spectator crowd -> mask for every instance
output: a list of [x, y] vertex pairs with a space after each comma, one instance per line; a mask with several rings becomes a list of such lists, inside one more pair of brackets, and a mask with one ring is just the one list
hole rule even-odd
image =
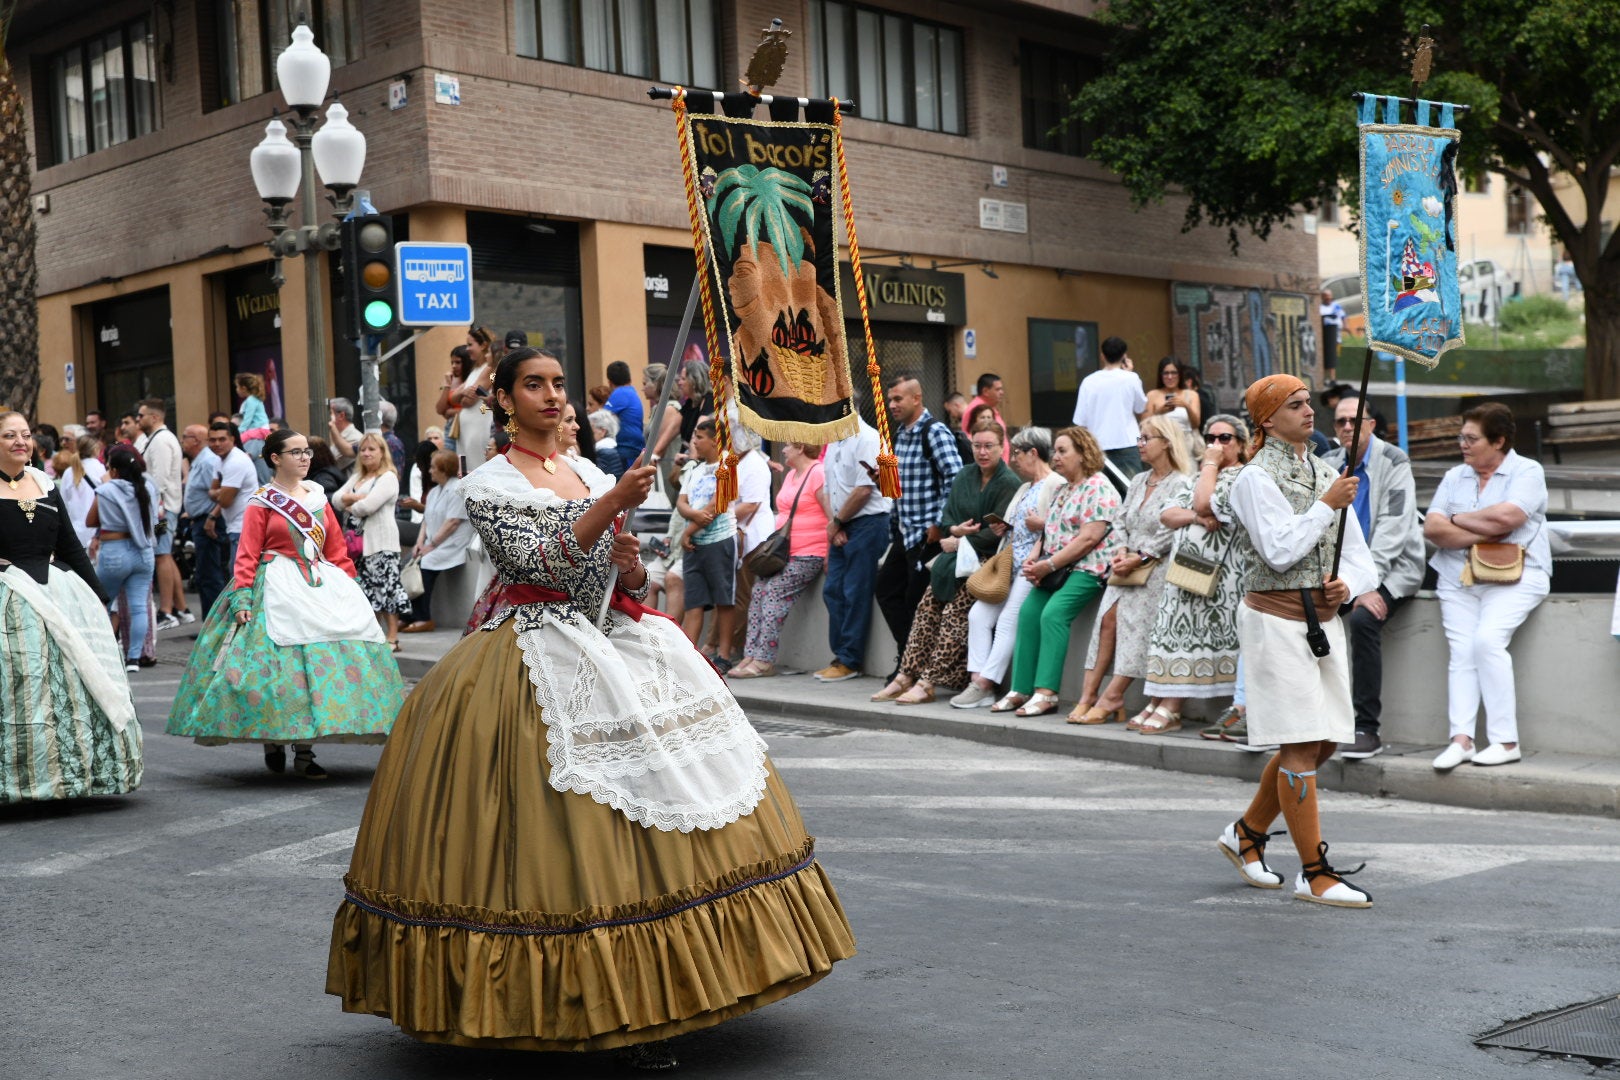
[[[1166, 356], [1146, 387], [1123, 339], [1103, 341], [1101, 367], [1081, 382], [1070, 427], [1009, 426], [1000, 376], [981, 374], [970, 400], [953, 394], [932, 414], [917, 378], [895, 378], [885, 393], [903, 490], [893, 501], [877, 490], [878, 432], [863, 418], [855, 434], [826, 446], [793, 442], [768, 447], [733, 420], [738, 497], [722, 512], [715, 498], [721, 455], [706, 361], [685, 359], [660, 424], [653, 417], [667, 370], [648, 364], [638, 387], [626, 362], [606, 366], [607, 383], [571, 400], [562, 420], [564, 451], [618, 478], [644, 452], [659, 476], [641, 519], [654, 602], [675, 619], [718, 669], [736, 679], [776, 676], [789, 613], [818, 586], [829, 629], [823, 683], [855, 679], [865, 672], [875, 606], [899, 658], [871, 699], [904, 707], [935, 702], [1033, 717], [1058, 713], [1075, 622], [1095, 608], [1078, 699], [1063, 717], [1082, 726], [1118, 722], [1146, 737], [1179, 730], [1188, 700], [1233, 699], [1201, 735], [1249, 746], [1236, 618], [1254, 562], [1237, 535], [1232, 486], [1264, 433], [1219, 406], [1194, 369]], [[1520, 760], [1510, 638], [1550, 589], [1546, 484], [1539, 464], [1516, 453], [1513, 413], [1493, 403], [1465, 413], [1457, 464], [1421, 515], [1411, 465], [1370, 410], [1357, 429], [1358, 398], [1341, 386], [1323, 398], [1335, 432], [1301, 468], [1347, 471], [1361, 480], [1352, 508], [1378, 569], [1379, 586], [1347, 604], [1356, 740], [1341, 751], [1349, 759], [1379, 754], [1383, 628], [1422, 585], [1429, 546], [1449, 654], [1449, 741], [1435, 769]], [[263, 380], [247, 373], [233, 379], [233, 408], [173, 431], [164, 400], [152, 397], [114, 418], [92, 411], [79, 424], [31, 424], [36, 464], [55, 479], [79, 540], [97, 566], [131, 671], [153, 662], [156, 631], [196, 621], [228, 587], [248, 498], [268, 478], [261, 447], [286, 421], [266, 414]], [[493, 575], [460, 496], [461, 478], [503, 450], [507, 435], [492, 423], [489, 401], [497, 361], [529, 336], [474, 327], [450, 355], [432, 424], [413, 447], [396, 434], [397, 410], [381, 401], [379, 430], [362, 431], [352, 401], [331, 399], [326, 432], [309, 433], [310, 473], [339, 513], [361, 586], [387, 638], [435, 629], [433, 596], [445, 573], [466, 567], [482, 590]], [[1127, 717], [1126, 694], [1138, 683], [1146, 706]], [[203, 610], [187, 609], [188, 577]]]

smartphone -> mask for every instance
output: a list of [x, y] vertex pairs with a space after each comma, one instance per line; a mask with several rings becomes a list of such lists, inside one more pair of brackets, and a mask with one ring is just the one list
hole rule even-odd
[[988, 513], [981, 516], [980, 520], [981, 524], [994, 526], [995, 525], [1004, 525], [1008, 523], [999, 515], [994, 513]]

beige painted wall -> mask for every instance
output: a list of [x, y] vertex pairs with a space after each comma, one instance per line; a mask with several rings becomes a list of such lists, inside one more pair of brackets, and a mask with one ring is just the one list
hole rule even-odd
[[1029, 367], [1028, 320], [1038, 318], [1097, 322], [1099, 340], [1115, 334], [1126, 339], [1141, 371], [1170, 350], [1171, 320], [1168, 283], [1154, 279], [1102, 274], [1065, 275], [1061, 277], [1051, 269], [996, 265], [997, 281], [970, 267], [965, 268], [968, 326], [976, 332], [978, 358], [966, 359], [961, 330], [956, 333], [956, 387], [971, 398], [977, 376], [986, 370], [1002, 375], [1006, 396], [1003, 413], [1009, 424], [1028, 424], [1031, 414]]

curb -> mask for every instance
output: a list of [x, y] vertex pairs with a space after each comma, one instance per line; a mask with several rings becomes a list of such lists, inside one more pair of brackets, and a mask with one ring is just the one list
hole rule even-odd
[[[807, 676], [783, 676], [765, 680], [730, 680], [727, 684], [750, 717], [820, 721], [855, 728], [963, 739], [977, 743], [1133, 765], [1188, 774], [1256, 781], [1269, 755], [1248, 753], [1231, 744], [1203, 740], [1194, 730], [1144, 738], [1114, 724], [1081, 727], [1064, 723], [1061, 715], [1027, 718], [956, 709], [944, 704], [898, 707], [865, 700], [878, 680], [860, 679], [841, 684], [816, 683]], [[1620, 759], [1598, 759], [1527, 751], [1523, 761], [1509, 766], [1485, 768], [1462, 766], [1450, 773], [1438, 773], [1429, 765], [1437, 746], [1389, 744], [1377, 758], [1355, 761], [1332, 758], [1319, 769], [1319, 781], [1327, 790], [1482, 810], [1620, 816]], [[437, 660], [400, 654], [396, 658], [403, 679], [420, 680]], [[175, 649], [179, 641], [160, 643], [160, 662], [186, 664], [193, 643], [184, 639], [184, 650]]]
[[[986, 720], [982, 710], [956, 710], [941, 705], [903, 707], [829, 699], [849, 696], [803, 678], [778, 678], [800, 692], [768, 693], [752, 681], [728, 684], [750, 716], [830, 722], [855, 728], [941, 736], [1044, 753], [1060, 754], [1198, 775], [1256, 780], [1270, 756], [1199, 738], [1196, 732], [1147, 737], [1128, 732], [1119, 724], [1081, 727], [1064, 723], [1062, 716]], [[1450, 773], [1436, 773], [1430, 763], [1438, 748], [1388, 744], [1383, 754], [1371, 759], [1348, 761], [1335, 757], [1320, 767], [1319, 782], [1328, 790], [1475, 809], [1614, 816], [1620, 811], [1620, 761], [1528, 752], [1523, 762], [1504, 767], [1461, 767]]]

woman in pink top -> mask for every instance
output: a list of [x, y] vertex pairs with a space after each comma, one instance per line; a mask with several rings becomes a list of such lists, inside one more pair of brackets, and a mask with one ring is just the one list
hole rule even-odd
[[824, 569], [829, 542], [828, 533], [829, 514], [824, 489], [824, 473], [819, 458], [823, 447], [812, 444], [789, 442], [783, 446], [783, 456], [788, 472], [775, 499], [777, 530], [787, 526], [791, 515], [790, 557], [784, 569], [772, 577], [757, 579], [749, 609], [744, 659], [730, 670], [727, 678], [749, 678], [775, 675], [781, 629], [796, 599], [808, 590]]

